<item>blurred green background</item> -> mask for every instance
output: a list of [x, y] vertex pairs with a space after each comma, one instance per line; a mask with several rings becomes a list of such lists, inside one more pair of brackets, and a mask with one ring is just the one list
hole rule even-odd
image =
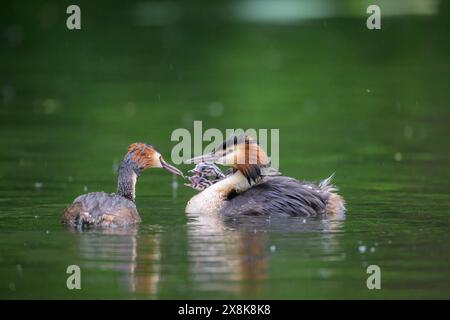
[[[62, 298], [66, 299], [93, 298], [287, 298], [450, 298], [450, 211], [449, 120], [450, 76], [450, 7], [447, 1], [408, 0], [398, 1], [296, 1], [292, 0], [190, 1], [17, 1], [1, 1], [0, 21], [0, 298]], [[203, 217], [185, 215], [184, 206], [194, 192], [161, 170], [151, 170], [142, 176], [137, 187], [137, 204], [144, 222], [136, 229], [127, 231], [71, 233], [60, 225], [63, 208], [85, 191], [115, 191], [117, 166], [131, 141], [144, 141], [156, 145], [169, 161], [173, 145], [169, 138], [175, 128], [193, 129], [193, 120], [203, 120], [203, 128], [280, 128], [280, 169], [285, 175], [316, 181], [336, 172], [335, 181], [349, 205], [346, 219], [259, 219], [232, 221], [204, 221]], [[82, 268], [82, 291], [66, 289], [66, 267], [74, 263]], [[366, 29], [366, 8], [370, 3], [381, 6], [382, 30]], [[70, 31], [66, 27], [66, 7], [72, 3], [81, 6], [81, 30]], [[366, 268], [373, 263], [382, 269], [382, 290], [366, 289]]]

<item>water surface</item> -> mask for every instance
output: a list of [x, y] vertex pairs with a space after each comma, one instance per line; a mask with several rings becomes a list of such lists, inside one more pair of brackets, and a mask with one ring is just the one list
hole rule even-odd
[[[81, 32], [66, 31], [64, 9], [51, 5], [8, 3], [0, 14], [2, 31], [8, 30], [0, 48], [0, 298], [94, 299], [98, 298], [151, 299], [184, 298], [277, 298], [290, 299], [317, 298], [450, 298], [450, 165], [449, 134], [450, 56], [448, 16], [390, 18], [383, 21], [383, 31], [368, 33], [364, 20], [353, 18], [309, 20], [288, 25], [248, 23], [236, 20], [214, 19], [217, 7], [205, 5], [205, 13], [181, 6], [182, 18], [166, 24], [144, 25], [136, 22], [133, 5], [101, 6], [82, 2], [85, 20]], [[173, 143], [169, 134], [176, 128], [192, 128], [194, 120], [202, 120], [205, 128], [280, 128], [280, 171], [289, 176], [316, 181], [336, 172], [335, 182], [349, 205], [344, 218], [319, 219], [254, 217], [231, 220], [184, 214], [184, 205], [195, 192], [181, 185], [174, 195], [172, 177], [161, 170], [152, 169], [142, 175], [137, 186], [137, 203], [143, 222], [132, 230], [72, 232], [59, 224], [64, 207], [85, 191], [115, 191], [116, 167], [131, 141], [154, 143], [169, 160]], [[66, 289], [67, 265], [80, 265], [82, 272], [82, 291]], [[366, 267], [375, 263], [382, 269], [382, 290], [368, 290]]]

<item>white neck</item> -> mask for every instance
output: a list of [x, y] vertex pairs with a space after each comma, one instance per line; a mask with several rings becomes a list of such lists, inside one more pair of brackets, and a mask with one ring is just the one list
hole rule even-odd
[[222, 180], [212, 185], [200, 193], [191, 198], [186, 207], [186, 213], [217, 213], [220, 209], [223, 203], [227, 198], [230, 193], [234, 191], [240, 193], [250, 188], [251, 186], [245, 177], [240, 171], [236, 171], [233, 175], [229, 176]]

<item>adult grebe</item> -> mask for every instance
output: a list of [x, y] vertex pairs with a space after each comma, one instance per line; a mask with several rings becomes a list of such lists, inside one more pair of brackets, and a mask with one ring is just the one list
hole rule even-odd
[[162, 168], [174, 174], [183, 176], [181, 171], [165, 162], [162, 156], [153, 146], [143, 143], [134, 143], [129, 146], [128, 151], [120, 165], [118, 171], [118, 185], [116, 193], [108, 194], [104, 192], [94, 192], [82, 195], [76, 198], [72, 204], [65, 209], [63, 216], [63, 223], [67, 225], [79, 227], [89, 226], [110, 227], [117, 227], [135, 224], [141, 221], [140, 217], [135, 204], [135, 186], [138, 178], [143, 171], [148, 168]]
[[235, 172], [210, 186], [190, 199], [186, 207], [186, 213], [219, 213], [229, 215], [269, 215], [312, 216], [324, 214], [341, 214], [345, 212], [344, 199], [336, 193], [336, 188], [330, 183], [332, 176], [324, 180], [317, 185], [309, 182], [302, 181], [292, 178], [283, 176], [271, 167], [268, 157], [262, 148], [249, 136], [233, 137], [223, 143], [221, 147], [208, 154], [187, 160], [186, 163], [193, 163], [210, 162], [233, 167]]

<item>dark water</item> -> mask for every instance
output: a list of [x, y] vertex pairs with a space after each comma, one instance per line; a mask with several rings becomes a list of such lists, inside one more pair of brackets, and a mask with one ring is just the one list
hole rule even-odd
[[[318, 19], [290, 25], [256, 24], [213, 18], [219, 12], [215, 6], [179, 7], [184, 14], [177, 22], [150, 26], [136, 24], [132, 5], [120, 7], [80, 2], [83, 12], [83, 29], [72, 33], [65, 29], [65, 6], [20, 2], [6, 3], [0, 15], [3, 34], [0, 57], [0, 298], [143, 298], [148, 299], [185, 298], [450, 298], [450, 151], [449, 144], [450, 52], [448, 16], [390, 18], [383, 21], [383, 31], [368, 32], [364, 19]], [[342, 219], [256, 218], [233, 220], [186, 215], [183, 207], [195, 191], [183, 187], [180, 179], [175, 194], [171, 176], [161, 170], [149, 170], [139, 179], [136, 201], [144, 223], [132, 230], [73, 232], [60, 225], [62, 210], [77, 196], [87, 191], [115, 191], [115, 169], [131, 141], [145, 141], [156, 145], [169, 160], [173, 143], [169, 138], [175, 128], [192, 128], [194, 120], [202, 120], [204, 128], [280, 128], [280, 166], [285, 175], [316, 181], [336, 172], [335, 180], [348, 204], [348, 214]], [[82, 291], [66, 289], [66, 267], [73, 264], [82, 267]], [[382, 268], [382, 290], [368, 290], [366, 267], [375, 264]]]

